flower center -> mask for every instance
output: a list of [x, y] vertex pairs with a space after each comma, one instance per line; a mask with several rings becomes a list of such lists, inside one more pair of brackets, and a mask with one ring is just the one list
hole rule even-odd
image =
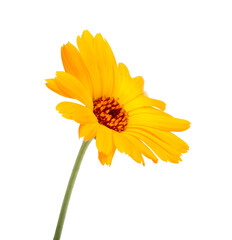
[[117, 100], [112, 97], [107, 97], [109, 98], [103, 97], [101, 97], [93, 101], [94, 108], [93, 111], [98, 120], [99, 123], [106, 126], [107, 127], [118, 132], [122, 132], [125, 128], [128, 122], [128, 115], [126, 111], [120, 105]]

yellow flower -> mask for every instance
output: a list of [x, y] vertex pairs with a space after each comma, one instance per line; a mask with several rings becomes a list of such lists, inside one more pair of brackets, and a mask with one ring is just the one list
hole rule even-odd
[[113, 53], [107, 41], [98, 33], [94, 38], [88, 31], [84, 31], [81, 37], [77, 36], [77, 43], [78, 49], [73, 45], [68, 43], [61, 48], [61, 52], [62, 60], [65, 72], [57, 72], [55, 79], [48, 79], [46, 84], [49, 89], [65, 97], [75, 99], [84, 105], [70, 102], [62, 102], [58, 104], [56, 108], [65, 118], [73, 120], [80, 124], [79, 129], [79, 135], [86, 141], [96, 137], [96, 144], [99, 154], [100, 163], [110, 165], [116, 149], [122, 153], [126, 153], [137, 162], [144, 165], [144, 161], [142, 155], [150, 159], [155, 163], [160, 159], [174, 163], [181, 161], [181, 154], [187, 152], [189, 147], [186, 143], [171, 132], [177, 132], [187, 130], [190, 126], [190, 122], [186, 120], [175, 118], [164, 112], [165, 106], [164, 102], [154, 99], [148, 97], [143, 89], [144, 81], [141, 76], [132, 78], [126, 66], [121, 63], [117, 64]]

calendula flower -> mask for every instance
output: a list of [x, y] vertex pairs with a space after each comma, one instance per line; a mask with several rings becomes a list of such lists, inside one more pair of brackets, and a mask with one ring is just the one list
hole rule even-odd
[[81, 37], [77, 36], [77, 43], [78, 49], [70, 43], [62, 46], [61, 51], [62, 60], [65, 72], [57, 72], [55, 79], [48, 79], [46, 84], [49, 89], [65, 97], [78, 100], [81, 104], [70, 102], [62, 102], [58, 104], [56, 108], [65, 118], [73, 120], [80, 124], [79, 129], [79, 135], [86, 141], [96, 137], [96, 144], [99, 153], [98, 155], [100, 163], [110, 165], [116, 149], [122, 153], [126, 153], [137, 162], [144, 164], [143, 155], [150, 159], [155, 163], [160, 159], [174, 163], [181, 161], [181, 154], [187, 152], [189, 147], [184, 141], [172, 133], [183, 131], [189, 128], [190, 122], [186, 120], [175, 118], [164, 112], [165, 108], [165, 103], [159, 100], [149, 98], [144, 91], [144, 81], [141, 76], [135, 77], [131, 77], [127, 67], [122, 63], [117, 64], [113, 53], [107, 41], [98, 33], [94, 38], [88, 31], [84, 31]]
[[84, 31], [81, 37], [77, 36], [77, 43], [78, 49], [73, 45], [68, 43], [61, 48], [61, 56], [65, 72], [57, 72], [55, 79], [48, 79], [46, 84], [49, 89], [65, 97], [78, 100], [81, 104], [70, 102], [62, 102], [57, 105], [57, 109], [65, 118], [73, 120], [80, 124], [79, 129], [79, 136], [85, 138], [76, 160], [67, 188], [61, 209], [54, 238], [54, 240], [59, 240], [60, 238], [68, 205], [75, 180], [84, 154], [91, 140], [96, 137], [96, 145], [98, 149], [98, 158], [103, 165], [106, 164], [110, 166], [116, 149], [123, 153], [127, 154], [138, 163], [144, 164], [143, 156], [147, 157], [155, 163], [160, 159], [174, 163], [181, 161], [181, 154], [187, 152], [188, 146], [185, 142], [172, 133], [176, 131], [183, 131], [189, 128], [191, 122], [181, 119], [175, 118], [164, 112], [165, 108], [165, 103], [159, 100], [149, 98], [144, 91], [144, 81], [141, 76], [132, 78], [126, 66], [121, 63], [117, 64], [111, 48], [105, 39], [98, 33], [94, 38], [88, 31]]

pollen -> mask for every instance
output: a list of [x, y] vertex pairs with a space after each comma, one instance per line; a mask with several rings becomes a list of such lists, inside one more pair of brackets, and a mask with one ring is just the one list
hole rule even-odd
[[98, 120], [99, 123], [106, 126], [107, 127], [118, 132], [122, 132], [125, 128], [128, 122], [128, 115], [127, 113], [119, 103], [118, 101], [119, 100], [112, 97], [107, 97], [109, 98], [103, 97], [101, 97], [93, 101], [94, 108], [93, 111]]

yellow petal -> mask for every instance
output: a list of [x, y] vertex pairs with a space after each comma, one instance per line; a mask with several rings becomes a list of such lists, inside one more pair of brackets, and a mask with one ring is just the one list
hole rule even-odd
[[79, 104], [74, 103], [70, 102], [62, 102], [57, 105], [56, 109], [61, 113], [63, 117], [73, 120], [81, 124], [93, 123], [97, 123], [97, 119], [93, 113], [90, 109]]
[[148, 114], [161, 115], [163, 116], [172, 117], [172, 116], [165, 112], [155, 108], [151, 107], [141, 107], [143, 108], [138, 108], [130, 111], [129, 114], [129, 116], [132, 116], [142, 114]]
[[87, 68], [92, 82], [93, 90], [93, 95], [94, 99], [96, 99], [102, 96], [102, 83], [100, 74], [98, 66], [98, 60], [97, 62], [96, 52], [94, 48], [94, 39], [92, 35], [86, 30], [85, 30], [82, 35], [81, 37], [77, 36], [77, 43], [80, 53], [82, 60], [83, 58], [84, 63]]
[[94, 48], [95, 48], [98, 67], [101, 76], [102, 84], [102, 96], [106, 97], [111, 96], [114, 83], [114, 69], [115, 63], [113, 58], [112, 60], [112, 54], [107, 51], [110, 51], [106, 43], [101, 34], [97, 34], [94, 39]]
[[[126, 104], [140, 95], [144, 93], [144, 81], [143, 77], [139, 76], [138, 76], [134, 78], [131, 78], [129, 83], [124, 90], [123, 103], [123, 104], [127, 105]], [[128, 90], [129, 88], [129, 92]]]
[[116, 148], [114, 147], [113, 151], [107, 155], [101, 152], [98, 152], [98, 156], [99, 160], [100, 161], [102, 165], [107, 164], [109, 166], [111, 166], [113, 155], [114, 157], [115, 150]]
[[119, 63], [116, 76], [115, 78], [115, 82], [113, 94], [115, 97], [120, 99], [120, 103], [124, 105], [125, 105], [130, 101], [134, 99], [138, 96], [144, 93], [143, 87], [144, 85], [144, 81], [142, 77], [140, 76], [133, 78], [130, 77], [129, 71], [126, 66], [122, 63]]
[[174, 134], [170, 132], [163, 131], [149, 127], [145, 126], [134, 126], [132, 127], [127, 127], [126, 131], [132, 131], [138, 129], [148, 132], [153, 135], [165, 142], [174, 148], [183, 153], [187, 152], [189, 148], [189, 146], [181, 139]]
[[144, 165], [144, 161], [142, 156], [140, 152], [137, 150], [136, 146], [134, 146], [132, 142], [130, 142], [128, 138], [122, 134], [119, 133], [115, 131], [113, 131], [113, 135], [114, 143], [117, 149], [122, 153], [128, 154], [131, 158], [135, 160], [136, 162], [141, 163]]
[[92, 123], [82, 124], [79, 126], [79, 138], [84, 137], [84, 141], [87, 141], [95, 137], [96, 137], [97, 130], [99, 126], [100, 125], [96, 122]]
[[189, 149], [189, 147], [187, 143], [174, 134], [169, 132], [159, 131], [161, 130], [154, 129], [153, 131], [153, 135], [154, 134], [160, 138], [162, 140], [174, 147], [178, 150], [184, 153], [186, 153]]
[[91, 109], [93, 108], [93, 104], [90, 90], [85, 87], [84, 86], [79, 80], [70, 74], [65, 72], [57, 72], [57, 75], [55, 79], [57, 86], [61, 89], [67, 94], [73, 98], [83, 103]]
[[143, 155], [150, 159], [155, 163], [159, 162], [158, 161], [158, 159], [148, 147], [143, 144], [138, 138], [134, 138], [136, 137], [130, 135], [125, 132], [122, 132], [122, 134], [126, 136], [129, 140], [130, 141], [132, 142], [134, 146], [136, 146]]
[[56, 83], [55, 79], [46, 79], [46, 83], [47, 81], [46, 85], [49, 89], [62, 96], [66, 97], [71, 98], [71, 97], [58, 87]]
[[111, 48], [106, 39], [105, 41], [106, 49], [108, 57], [110, 60], [109, 60], [112, 64], [114, 72], [115, 71], [117, 67], [117, 63], [115, 57]]
[[151, 114], [138, 114], [140, 115], [135, 115], [130, 117], [128, 122], [128, 126], [139, 125], [151, 127], [165, 131], [175, 131], [177, 132], [187, 130], [190, 126], [190, 122], [186, 120], [177, 118], [164, 116]]
[[76, 77], [76, 78], [80, 80], [83, 85], [92, 92], [92, 84], [90, 79], [89, 78], [89, 74], [87, 69], [83, 61], [79, 52], [75, 46], [70, 43], [66, 43], [68, 44], [62, 46], [61, 51], [61, 55], [63, 64], [65, 71]]
[[[123, 104], [121, 103], [124, 101], [122, 100], [124, 92], [124, 91], [128, 85], [131, 78], [128, 68], [122, 63], [119, 63], [117, 68], [114, 70], [116, 70], [115, 75], [115, 80], [114, 85], [113, 94], [115, 98], [119, 98], [123, 101], [119, 103]], [[128, 92], [128, 89], [125, 91]]]
[[153, 141], [154, 142], [155, 142], [163, 148], [167, 150], [170, 154], [177, 156], [180, 156], [181, 154], [182, 153], [170, 145], [163, 141], [155, 135], [149, 132], [144, 130], [145, 129], [130, 129], [132, 130], [127, 130], [127, 132], [133, 132], [138, 133], [147, 137]]
[[127, 112], [131, 111], [132, 110], [140, 108], [149, 106], [153, 106], [161, 110], [164, 110], [165, 108], [165, 103], [159, 100], [153, 99], [148, 97], [143, 94], [141, 95], [140, 95], [131, 101], [126, 104], [125, 105], [124, 107]]
[[141, 140], [150, 147], [155, 154], [161, 159], [164, 161], [169, 161], [173, 163], [179, 163], [177, 162], [181, 161], [180, 156], [182, 154], [178, 154], [175, 150], [169, 150], [172, 148], [169, 146], [163, 146], [163, 145], [159, 143], [161, 142], [157, 143], [157, 139], [152, 138], [152, 136], [150, 139], [150, 135], [146, 134], [142, 134], [138, 131], [128, 131], [127, 134], [129, 134]]
[[98, 151], [103, 153], [107, 155], [112, 151], [114, 147], [113, 140], [113, 130], [112, 130], [108, 128], [103, 125], [99, 124], [99, 125], [96, 137], [96, 145], [98, 149]]

